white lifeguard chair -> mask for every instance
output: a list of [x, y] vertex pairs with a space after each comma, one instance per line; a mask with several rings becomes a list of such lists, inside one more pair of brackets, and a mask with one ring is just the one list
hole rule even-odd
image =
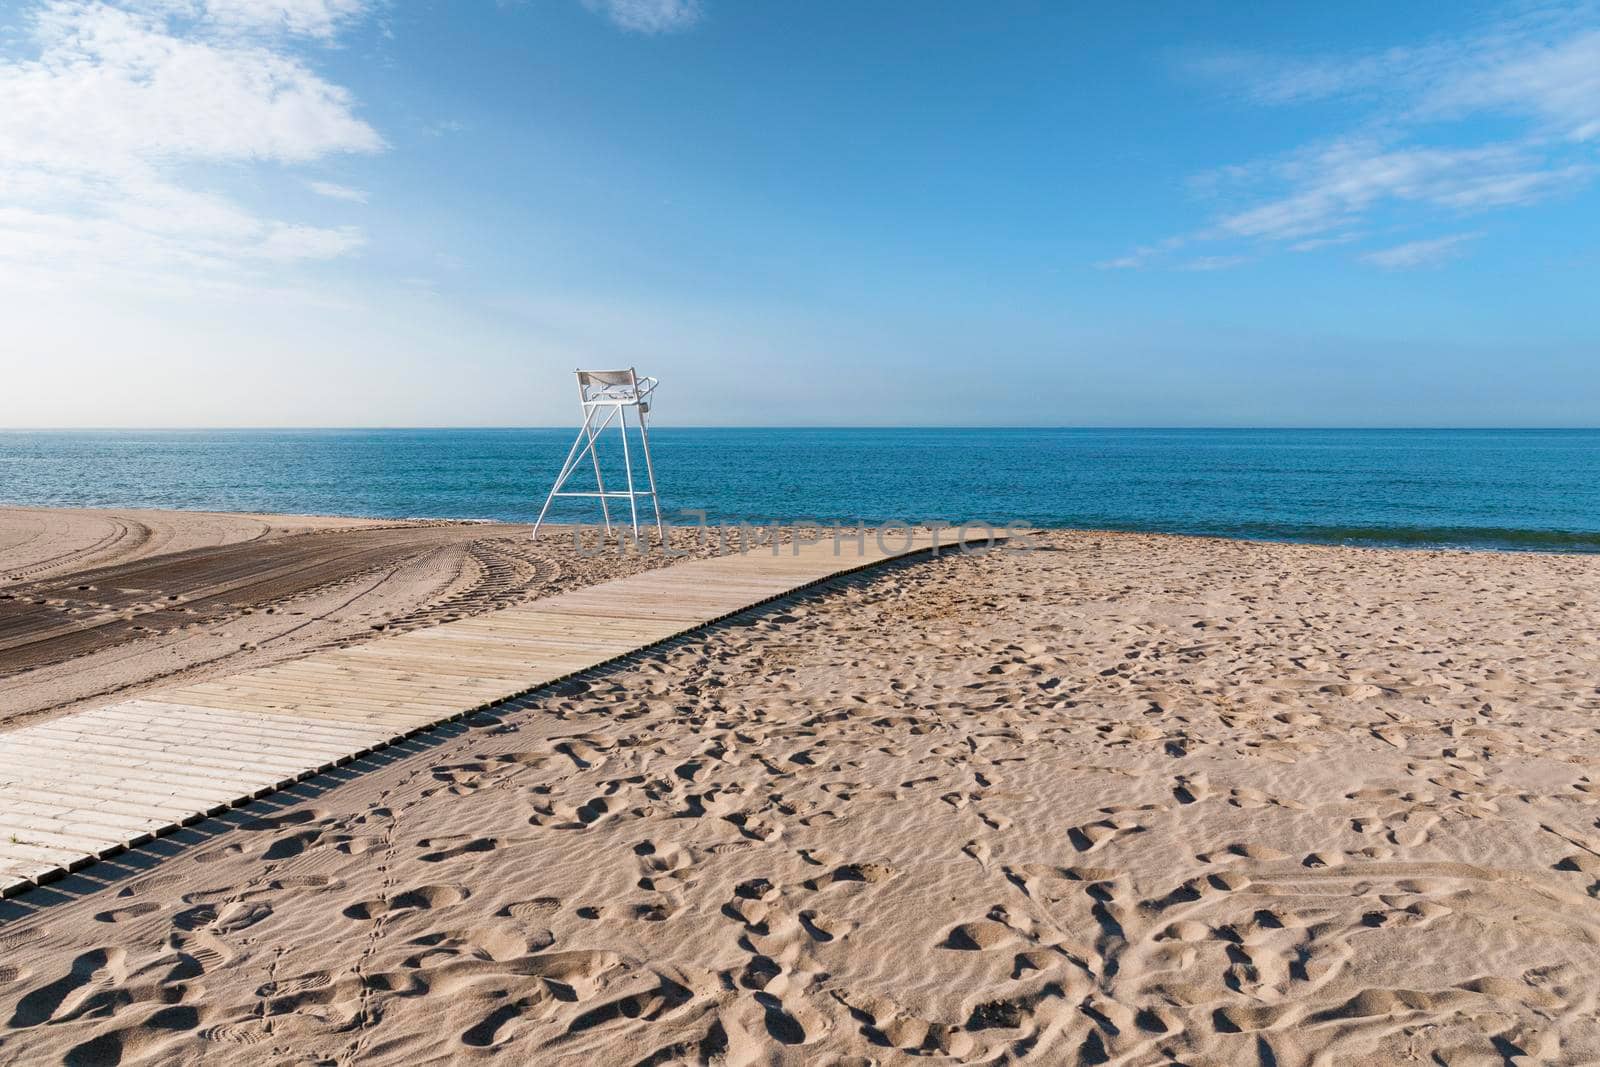
[[[648, 497], [653, 507], [656, 527], [664, 545], [665, 539], [649, 447], [648, 424], [652, 395], [659, 382], [653, 377], [639, 377], [633, 367], [625, 370], [576, 370], [576, 374], [583, 413], [583, 423], [536, 521], [533, 532], [534, 539], [552, 503], [558, 497], [599, 498], [607, 535], [613, 530], [607, 500], [625, 498], [629, 501], [632, 529], [636, 543], [639, 536], [638, 498]], [[621, 438], [627, 491], [606, 491], [597, 446], [603, 432], [613, 421], [617, 423]], [[640, 435], [649, 489], [645, 491], [635, 489], [626, 414], [630, 410], [634, 413]], [[563, 486], [581, 465], [585, 454], [591, 459], [596, 482], [596, 491], [563, 491]], [[597, 422], [601, 409], [606, 409], [603, 420]]]

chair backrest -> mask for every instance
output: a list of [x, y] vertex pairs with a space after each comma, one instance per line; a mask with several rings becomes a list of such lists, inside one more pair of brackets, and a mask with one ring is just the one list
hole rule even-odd
[[634, 367], [623, 370], [577, 370], [576, 374], [582, 399], [586, 402], [606, 396], [613, 397], [636, 397], [638, 393], [638, 379]]
[[622, 370], [577, 370], [576, 372], [580, 386], [588, 386], [592, 384], [606, 386], [636, 384], [637, 376], [634, 367]]

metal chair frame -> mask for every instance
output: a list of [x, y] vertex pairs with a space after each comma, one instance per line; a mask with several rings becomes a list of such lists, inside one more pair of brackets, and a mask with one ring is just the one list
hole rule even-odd
[[[612, 371], [576, 370], [583, 422], [534, 525], [533, 535], [535, 539], [551, 505], [556, 498], [599, 498], [607, 535], [613, 532], [608, 500], [626, 498], [629, 503], [632, 530], [636, 543], [639, 537], [638, 501], [642, 496], [650, 499], [659, 536], [665, 544], [665, 537], [649, 445], [648, 425], [652, 396], [659, 382], [655, 378], [638, 376], [634, 368]], [[596, 444], [614, 420], [617, 424], [622, 443], [627, 490], [606, 491]], [[633, 411], [639, 429], [649, 490], [635, 490], [626, 412]], [[598, 491], [563, 491], [563, 486], [581, 465], [586, 454], [591, 460]], [[604, 419], [596, 423], [601, 409], [605, 409]]]

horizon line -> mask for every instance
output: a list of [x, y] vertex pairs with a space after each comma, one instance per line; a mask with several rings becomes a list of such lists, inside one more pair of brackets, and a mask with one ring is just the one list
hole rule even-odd
[[[847, 424], [672, 424], [650, 427], [655, 432], [689, 430], [785, 431], [810, 430], [891, 431], [902, 430], [1003, 431], [1058, 431], [1251, 432], [1593, 432], [1600, 431], [1600, 424], [1498, 424], [1460, 425], [1456, 424], [1370, 425], [1330, 424], [1175, 424], [967, 424], [963, 423]], [[571, 431], [578, 423], [565, 424], [513, 425], [485, 424], [436, 425], [377, 424], [372, 425], [108, 426], [0, 426], [0, 434], [47, 433], [167, 433], [428, 432], [448, 431], [465, 432]]]

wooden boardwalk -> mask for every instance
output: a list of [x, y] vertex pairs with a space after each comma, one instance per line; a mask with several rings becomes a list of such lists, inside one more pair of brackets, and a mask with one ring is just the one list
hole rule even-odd
[[852, 540], [804, 546], [689, 561], [541, 599], [528, 604], [290, 661], [205, 683], [181, 686], [0, 734], [0, 896], [7, 896], [369, 753], [374, 749], [595, 667], [832, 577], [931, 548], [926, 537], [901, 549], [906, 537], [890, 537], [887, 552], [869, 535], [863, 550]]

